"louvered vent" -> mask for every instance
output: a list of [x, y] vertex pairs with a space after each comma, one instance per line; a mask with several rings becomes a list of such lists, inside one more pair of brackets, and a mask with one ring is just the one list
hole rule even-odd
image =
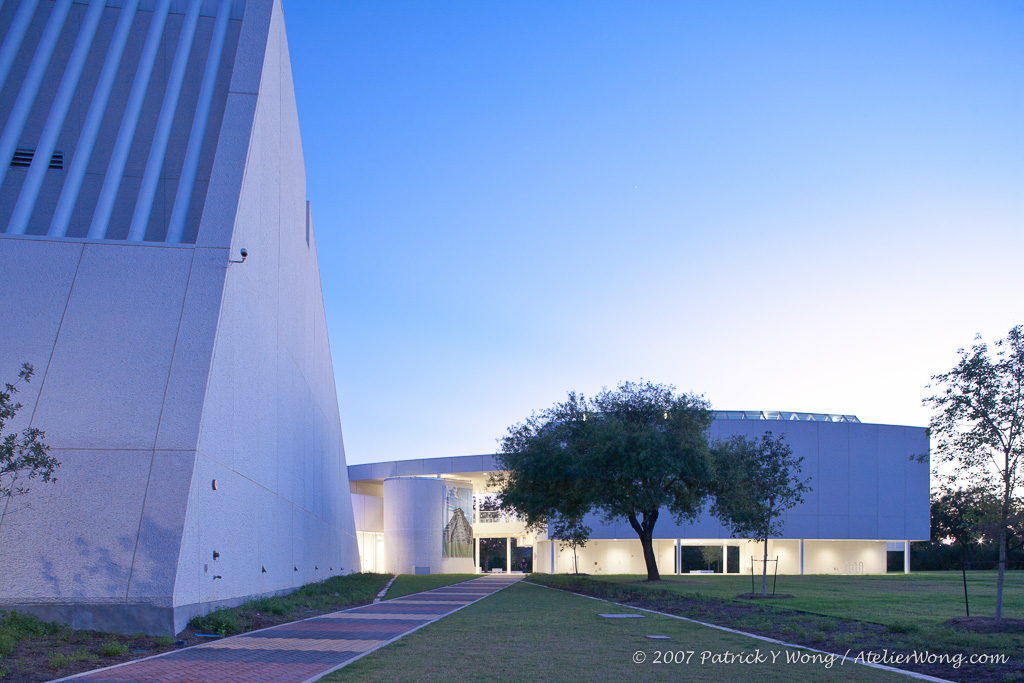
[[[35, 150], [28, 148], [17, 148], [11, 162], [11, 167], [27, 168], [31, 166]], [[62, 151], [55, 151], [51, 156], [49, 165], [49, 169], [54, 170], [64, 170], [64, 156]]]
[[17, 148], [15, 152], [11, 164], [12, 167], [19, 167], [28, 168], [31, 164], [34, 154], [34, 149]]

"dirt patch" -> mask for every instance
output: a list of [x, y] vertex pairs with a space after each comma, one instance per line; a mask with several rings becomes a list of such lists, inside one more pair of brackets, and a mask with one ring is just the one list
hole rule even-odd
[[[10, 655], [0, 659], [0, 683], [39, 683], [96, 669], [103, 668], [179, 649], [216, 641], [221, 637], [206, 637], [189, 628], [172, 637], [129, 636], [93, 631], [68, 629], [52, 637], [32, 638], [19, 643]], [[281, 615], [247, 612], [247, 632], [352, 607], [345, 606], [321, 611], [309, 610], [297, 615]], [[124, 650], [118, 654], [107, 654], [116, 650]]]
[[955, 630], [977, 633], [1024, 633], [1024, 619], [1010, 619], [1004, 618], [997, 622], [989, 617], [958, 617], [945, 622], [944, 625]]
[[121, 663], [173, 650], [184, 645], [176, 645], [174, 640], [180, 640], [184, 634], [176, 639], [147, 636], [129, 636], [113, 635], [96, 631], [72, 631], [55, 637], [29, 639], [19, 644], [10, 655], [0, 660], [0, 680], [4, 683], [38, 683], [95, 669], [112, 666]]

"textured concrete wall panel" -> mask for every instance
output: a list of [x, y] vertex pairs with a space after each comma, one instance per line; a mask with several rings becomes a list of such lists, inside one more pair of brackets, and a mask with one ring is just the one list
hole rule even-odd
[[353, 494], [352, 498], [355, 517], [355, 524], [357, 531], [383, 532], [383, 498], [369, 495]]
[[54, 449], [53, 454], [62, 462], [57, 483], [33, 486], [28, 495], [14, 499], [0, 522], [0, 575], [4, 577], [2, 598], [5, 603], [20, 602], [123, 603], [127, 594], [129, 577], [137, 541], [152, 453], [132, 450], [84, 450]]
[[202, 414], [221, 302], [221, 298], [227, 266], [227, 251], [223, 249], [211, 249], [195, 248], [187, 285], [187, 289], [160, 421], [156, 444], [156, 448], [194, 451], [197, 447], [200, 419]]
[[37, 375], [30, 383], [20, 385], [16, 400], [25, 406], [7, 426], [12, 430], [20, 431], [29, 425], [61, 324], [81, 257], [84, 244], [15, 239], [0, 239], [0, 292], [4, 293], [0, 300], [0, 382], [14, 382], [21, 365], [26, 362], [33, 364]]
[[38, 425], [59, 424], [49, 440], [52, 447], [142, 449], [154, 447], [193, 255], [192, 248], [147, 247], [118, 244], [86, 244], [40, 396], [35, 418]]
[[185, 511], [191, 485], [195, 461], [194, 453], [189, 451], [156, 451], [153, 455], [136, 547], [133, 557], [127, 601], [132, 603], [147, 602], [163, 607], [171, 607], [176, 568], [178, 563], [185, 520]]

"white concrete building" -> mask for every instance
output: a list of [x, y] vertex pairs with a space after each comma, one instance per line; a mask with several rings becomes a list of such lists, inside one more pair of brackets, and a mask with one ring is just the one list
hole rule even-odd
[[0, 606], [25, 609], [78, 626], [174, 634], [196, 613], [359, 569], [345, 458], [288, 52], [280, 0], [9, 0], [0, 4], [0, 382], [14, 379], [21, 362], [33, 363], [38, 375], [18, 396], [24, 407], [12, 428], [41, 427], [61, 464], [55, 485], [37, 484], [0, 511]]
[[[757, 437], [767, 431], [784, 435], [795, 456], [803, 458], [802, 477], [810, 476], [813, 490], [804, 496], [804, 502], [784, 514], [785, 530], [781, 537], [769, 540], [769, 556], [781, 574], [885, 574], [888, 550], [900, 549], [909, 563], [909, 541], [929, 539], [929, 466], [910, 457], [929, 454], [929, 440], [924, 428], [860, 423], [855, 416], [803, 413], [719, 411], [709, 433], [712, 439], [727, 439], [734, 435]], [[573, 553], [544, 533], [528, 534], [523, 523], [481, 508], [488, 495], [487, 476], [496, 469], [493, 454], [351, 465], [349, 472], [363, 567], [394, 572], [492, 570], [494, 565], [482, 567], [481, 538], [502, 539], [507, 548], [501, 570], [517, 570], [513, 548], [529, 547], [531, 570], [549, 573], [573, 572]], [[707, 512], [691, 523], [677, 524], [664, 509], [655, 528], [654, 544], [660, 572], [667, 574], [706, 570], [705, 560], [690, 549], [713, 548], [719, 559], [713, 570], [719, 573], [749, 573], [753, 561], [756, 574], [761, 572], [762, 547], [749, 539], [734, 538], [723, 524]], [[592, 574], [646, 574], [640, 542], [626, 520], [606, 525], [594, 514], [586, 522], [593, 530], [590, 544], [578, 551], [579, 571]], [[475, 553], [473, 563], [444, 556], [441, 540], [444, 488], [467, 488], [473, 493], [472, 520]]]

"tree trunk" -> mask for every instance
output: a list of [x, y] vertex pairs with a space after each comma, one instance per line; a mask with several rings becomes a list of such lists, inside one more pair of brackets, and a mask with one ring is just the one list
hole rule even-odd
[[[1004, 492], [1001, 511], [1002, 515], [999, 538], [999, 556], [997, 580], [995, 613], [994, 620], [997, 622], [1001, 621], [1002, 612], [1004, 581], [1004, 576], [1007, 560], [1007, 529], [1009, 521], [1010, 495], [1011, 496], [1010, 479], [1004, 480]], [[1007, 468], [1010, 460], [1007, 456]]]
[[656, 558], [653, 549], [653, 535], [651, 531], [647, 531], [640, 536], [641, 544], [643, 549], [644, 557], [648, 575], [648, 581], [656, 581], [660, 580], [660, 576], [656, 561]]
[[997, 579], [996, 595], [995, 614], [994, 619], [997, 623], [1001, 620], [1002, 612], [1004, 581], [1004, 575], [1007, 558], [1007, 538], [1006, 525], [1004, 524], [1000, 531], [998, 572]]
[[768, 556], [767, 543], [767, 538], [763, 539], [764, 546], [763, 561], [762, 591], [763, 598], [767, 596], [767, 560]]
[[658, 510], [651, 512], [645, 512], [643, 522], [639, 521], [632, 511], [628, 516], [629, 522], [640, 538], [642, 548], [649, 581], [660, 581], [660, 576], [653, 547], [653, 529], [658, 517]]

